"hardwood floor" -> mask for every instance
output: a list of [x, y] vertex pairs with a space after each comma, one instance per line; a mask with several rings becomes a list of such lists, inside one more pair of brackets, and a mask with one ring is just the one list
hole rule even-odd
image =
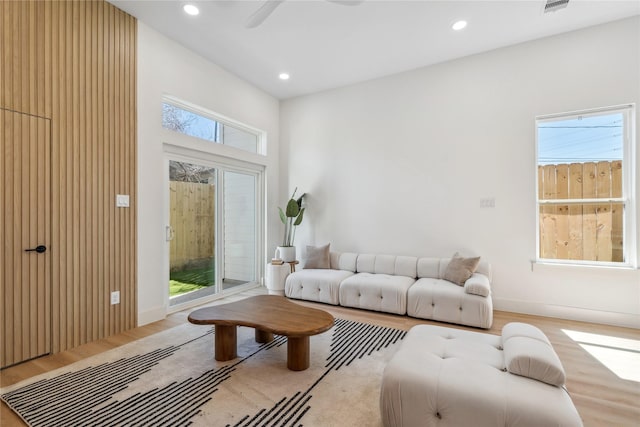
[[[562, 362], [567, 374], [567, 388], [586, 426], [640, 426], [640, 364], [638, 360], [640, 353], [640, 330], [505, 312], [495, 311], [494, 324], [488, 333], [499, 334], [505, 324], [513, 321], [529, 323], [543, 330], [551, 341]], [[0, 371], [0, 386], [4, 387], [136, 340], [185, 323], [189, 310], [169, 315], [165, 320], [147, 325], [101, 340], [53, 355], [39, 358]], [[431, 324], [478, 331], [478, 329], [427, 321], [408, 317], [299, 301], [303, 305], [323, 309], [337, 317], [407, 330], [416, 324]], [[0, 423], [3, 427], [27, 425], [2, 402], [0, 409]], [[224, 298], [208, 305], [230, 302], [249, 296], [266, 293], [263, 287]]]

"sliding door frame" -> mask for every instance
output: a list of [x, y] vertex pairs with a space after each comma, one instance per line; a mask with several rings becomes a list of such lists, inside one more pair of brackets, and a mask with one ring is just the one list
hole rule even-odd
[[[216, 292], [212, 295], [182, 304], [170, 305], [168, 288], [169, 280], [170, 242], [165, 238], [165, 244], [163, 268], [163, 281], [165, 285], [165, 306], [168, 313], [172, 313], [254, 287], [259, 286], [262, 282], [262, 273], [265, 267], [265, 165], [244, 160], [228, 157], [211, 152], [186, 147], [169, 143], [164, 143], [164, 176], [165, 188], [163, 212], [164, 222], [168, 227], [170, 223], [169, 213], [170, 209], [169, 180], [169, 161], [175, 161], [198, 164], [216, 169], [217, 187], [215, 191], [216, 214], [215, 221], [215, 282]], [[222, 285], [222, 278], [224, 266], [224, 241], [218, 238], [223, 230], [224, 212], [224, 171], [240, 173], [254, 176], [256, 185], [255, 198], [256, 213], [255, 218], [255, 225], [256, 235], [255, 250], [256, 258], [254, 276], [256, 281], [235, 287], [231, 290], [225, 291]]]

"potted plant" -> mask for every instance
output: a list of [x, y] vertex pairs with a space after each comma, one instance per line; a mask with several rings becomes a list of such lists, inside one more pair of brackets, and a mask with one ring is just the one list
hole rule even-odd
[[280, 218], [285, 227], [284, 230], [283, 244], [276, 249], [275, 258], [281, 259], [285, 262], [291, 262], [296, 260], [295, 245], [294, 247], [295, 231], [296, 227], [302, 223], [305, 208], [301, 207], [303, 198], [305, 194], [302, 194], [299, 198], [295, 199], [295, 195], [297, 191], [297, 186], [286, 206], [285, 210], [279, 207], [279, 212]]

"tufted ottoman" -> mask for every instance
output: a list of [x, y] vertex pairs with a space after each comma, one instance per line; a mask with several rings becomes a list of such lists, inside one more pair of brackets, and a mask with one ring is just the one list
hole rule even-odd
[[385, 427], [398, 426], [581, 426], [582, 422], [564, 385], [565, 375], [561, 363], [547, 338], [538, 328], [522, 323], [510, 323], [504, 327], [501, 336], [434, 326], [421, 325], [413, 327], [407, 334], [400, 347], [386, 367], [383, 376], [380, 399], [382, 421]]

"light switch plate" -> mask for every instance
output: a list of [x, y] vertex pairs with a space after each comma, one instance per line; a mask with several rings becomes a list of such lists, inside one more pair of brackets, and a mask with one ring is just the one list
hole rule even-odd
[[129, 195], [122, 195], [118, 194], [117, 196], [116, 194], [116, 207], [129, 207]]
[[114, 291], [112, 292], [111, 293], [111, 305], [119, 304], [120, 302], [120, 292], [118, 291]]
[[482, 198], [484, 199], [480, 199], [480, 207], [483, 208], [494, 208], [495, 206], [495, 198]]

